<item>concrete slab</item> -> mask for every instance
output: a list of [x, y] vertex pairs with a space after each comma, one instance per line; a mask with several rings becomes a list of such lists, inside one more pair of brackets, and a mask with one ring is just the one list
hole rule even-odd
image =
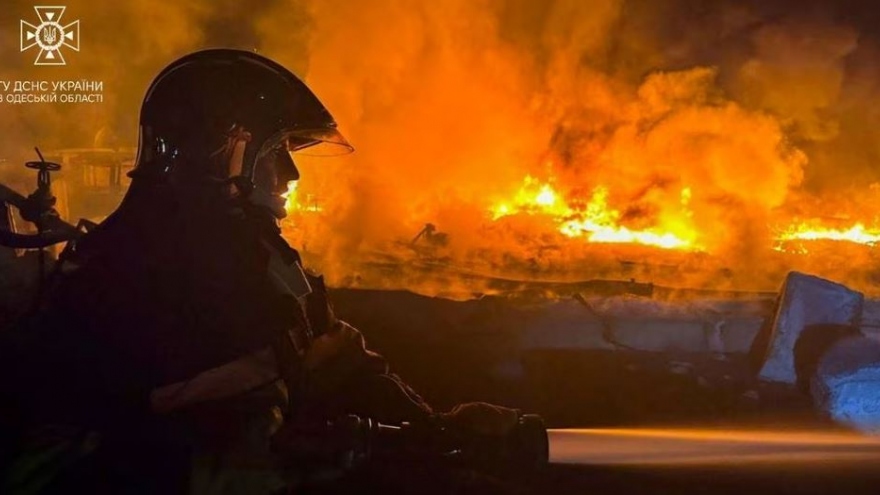
[[733, 318], [726, 320], [720, 330], [724, 353], [746, 353], [750, 348], [752, 342], [763, 324], [764, 318], [760, 316], [744, 316], [737, 318]]
[[810, 389], [816, 407], [825, 415], [838, 423], [866, 433], [880, 434], [880, 342], [864, 336], [854, 336], [842, 339], [831, 345], [820, 359], [816, 371], [811, 380]]
[[613, 334], [616, 342], [634, 350], [657, 352], [716, 352], [710, 345], [710, 325], [698, 320], [646, 319], [621, 319], [614, 322]]
[[521, 339], [524, 350], [543, 349], [613, 349], [612, 345], [602, 338], [603, 324], [595, 315], [590, 314], [581, 303], [573, 299], [556, 301], [548, 304], [533, 315], [524, 328]]
[[791, 271], [787, 276], [780, 295], [780, 300], [776, 314], [768, 335], [763, 336], [768, 340], [762, 365], [759, 372], [759, 378], [768, 381], [795, 384], [797, 379], [794, 360], [794, 346], [805, 327], [820, 324], [833, 324], [858, 325], [864, 300], [863, 295], [844, 286], [818, 277]]
[[759, 329], [767, 311], [766, 304], [744, 303], [732, 304], [728, 301], [708, 301], [664, 302], [641, 298], [620, 297], [616, 298], [592, 298], [586, 301], [564, 300], [548, 303], [533, 311], [523, 331], [522, 343], [525, 349], [613, 349], [617, 348], [653, 352], [688, 352], [722, 354], [746, 352]]

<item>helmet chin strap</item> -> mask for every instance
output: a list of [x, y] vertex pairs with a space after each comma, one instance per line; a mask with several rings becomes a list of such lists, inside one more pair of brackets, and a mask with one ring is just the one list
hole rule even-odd
[[279, 196], [269, 193], [259, 188], [255, 188], [248, 197], [248, 200], [253, 204], [267, 208], [277, 220], [284, 219], [287, 215], [284, 199]]
[[[284, 198], [267, 189], [265, 184], [257, 184], [244, 173], [244, 163], [255, 153], [247, 148], [252, 139], [252, 135], [239, 125], [228, 134], [226, 143], [213, 154], [227, 157], [227, 171], [228, 177], [226, 181], [230, 197], [241, 197], [253, 204], [265, 208], [277, 219], [281, 219], [287, 216]], [[274, 162], [271, 166], [275, 175], [274, 181], [278, 180]], [[285, 143], [283, 153], [287, 153]], [[268, 157], [260, 157], [262, 161]], [[254, 167], [259, 167], [258, 162]]]
[[244, 191], [240, 186], [240, 181], [235, 179], [243, 176], [243, 165], [246, 158], [247, 147], [252, 138], [251, 134], [238, 126], [227, 135], [226, 143], [220, 148], [214, 152], [213, 156], [226, 157], [228, 190], [231, 197], [242, 195], [242, 194], [249, 195], [251, 191]]
[[246, 149], [248, 141], [244, 139], [237, 139], [232, 146], [229, 161], [229, 167], [228, 176], [231, 177], [242, 175], [243, 165]]

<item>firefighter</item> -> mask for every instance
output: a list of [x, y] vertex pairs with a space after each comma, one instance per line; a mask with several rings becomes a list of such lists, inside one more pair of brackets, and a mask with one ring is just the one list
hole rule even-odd
[[72, 269], [58, 285], [28, 338], [40, 342], [40, 352], [30, 353], [35, 370], [30, 373], [31, 411], [49, 411], [53, 423], [84, 425], [84, 431], [99, 431], [104, 442], [89, 462], [102, 474], [88, 479], [98, 491], [145, 483], [158, 492], [189, 491], [199, 493], [274, 493], [296, 480], [278, 466], [270, 441], [285, 424], [353, 413], [390, 423], [444, 420], [481, 430], [506, 430], [516, 421], [516, 411], [485, 405], [471, 405], [440, 416], [390, 370], [381, 356], [367, 350], [360, 332], [335, 317], [321, 278], [306, 272], [296, 251], [281, 236], [277, 221], [285, 215], [282, 194], [299, 175], [293, 159], [298, 151], [338, 153], [352, 151], [329, 112], [303, 82], [279, 64], [251, 52], [219, 49], [189, 54], [163, 70], [148, 89], [141, 109], [139, 151], [129, 191], [116, 211], [75, 245]]

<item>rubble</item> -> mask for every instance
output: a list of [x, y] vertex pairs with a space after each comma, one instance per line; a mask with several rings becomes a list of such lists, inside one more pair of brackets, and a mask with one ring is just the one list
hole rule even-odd
[[797, 376], [795, 365], [794, 347], [803, 330], [810, 325], [827, 324], [858, 325], [865, 297], [859, 292], [853, 291], [842, 285], [810, 275], [790, 271], [783, 285], [774, 319], [755, 340], [754, 348], [758, 354], [764, 349], [759, 375], [762, 380], [792, 384], [796, 384]]
[[[488, 296], [475, 300], [455, 301], [405, 292], [357, 289], [333, 289], [331, 294], [339, 317], [362, 329], [369, 340], [410, 383], [434, 403], [445, 405], [476, 396], [523, 409], [535, 410], [559, 425], [644, 423], [688, 418], [717, 420], [759, 414], [780, 408], [813, 414], [810, 398], [784, 387], [758, 384], [746, 361], [746, 353], [764, 318], [771, 314], [773, 299], [760, 295], [752, 299], [664, 299], [631, 296], [587, 297], [592, 311], [578, 298], [508, 298]], [[759, 399], [742, 398], [743, 392], [762, 387]], [[454, 373], [437, 373], [454, 365]]]
[[825, 415], [837, 423], [853, 428], [865, 433], [880, 434], [880, 342], [862, 335], [856, 335], [839, 339], [828, 348], [820, 358], [810, 384], [811, 395], [817, 408]]
[[863, 295], [842, 285], [813, 276], [792, 272], [787, 277], [779, 298], [774, 318], [757, 337], [754, 348], [758, 352], [762, 346], [765, 350], [758, 377], [764, 381], [796, 385], [811, 397], [812, 402], [821, 415], [843, 426], [853, 428], [865, 433], [880, 434], [880, 301], [864, 299]]

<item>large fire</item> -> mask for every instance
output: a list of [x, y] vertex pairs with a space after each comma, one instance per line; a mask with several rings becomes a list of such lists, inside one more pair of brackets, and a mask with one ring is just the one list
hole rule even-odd
[[[166, 28], [160, 38], [133, 28], [142, 24], [145, 2], [116, 2], [112, 18], [134, 34], [123, 47], [115, 37], [97, 41], [84, 76], [107, 82], [107, 102], [90, 106], [11, 105], [0, 116], [0, 147], [6, 154], [28, 142], [49, 149], [93, 143], [103, 149], [136, 145], [124, 141], [137, 128], [136, 109], [156, 71], [180, 54], [215, 45], [253, 48], [294, 71], [323, 102], [357, 152], [317, 163], [297, 158], [304, 180], [290, 185], [284, 234], [336, 286], [362, 283], [375, 265], [407, 269], [430, 266], [521, 280], [633, 279], [679, 286], [775, 289], [787, 269], [800, 269], [833, 278], [865, 291], [880, 284], [880, 185], [880, 125], [880, 43], [867, 2], [810, 2], [801, 9], [780, 8], [777, 2], [706, 2], [531, 0], [421, 2], [405, 0], [259, 2], [246, 29], [239, 29], [241, 17], [198, 0], [150, 10]], [[39, 80], [31, 65], [8, 66], [5, 80]], [[421, 281], [410, 271], [383, 286], [419, 290]], [[128, 63], [132, 47], [150, 46], [136, 67]], [[19, 157], [2, 155], [11, 164]]]
[[351, 3], [344, 19], [318, 1], [307, 77], [358, 151], [337, 161], [301, 166], [304, 178], [291, 198], [286, 234], [336, 285], [358, 284], [421, 290], [425, 271], [452, 271], [477, 291], [476, 277], [560, 282], [600, 279], [634, 280], [680, 287], [774, 290], [789, 269], [813, 272], [867, 291], [880, 279], [880, 222], [873, 218], [880, 195], [866, 187], [880, 178], [873, 165], [880, 155], [875, 143], [880, 112], [867, 102], [876, 101], [876, 51], [863, 50], [857, 31], [825, 19], [766, 18], [748, 6], [734, 13], [724, 1], [684, 25], [678, 9], [632, 7], [630, 2], [518, 2], [486, 3], [452, 0], [449, 9], [404, 8], [397, 2]]

